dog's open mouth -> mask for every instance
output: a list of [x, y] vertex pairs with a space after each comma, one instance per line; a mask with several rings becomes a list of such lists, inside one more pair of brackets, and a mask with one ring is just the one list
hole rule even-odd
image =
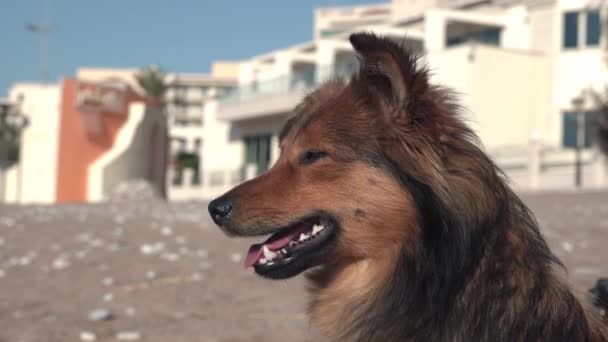
[[323, 215], [302, 220], [292, 225], [280, 229], [266, 240], [265, 242], [251, 246], [245, 260], [245, 268], [253, 267], [258, 274], [266, 276], [283, 278], [294, 275], [309, 267], [313, 266], [314, 260], [325, 248], [331, 240], [336, 227], [335, 221], [328, 216]]

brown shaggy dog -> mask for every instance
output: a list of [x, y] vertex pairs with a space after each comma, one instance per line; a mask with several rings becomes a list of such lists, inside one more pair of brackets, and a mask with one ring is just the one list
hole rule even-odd
[[567, 286], [555, 273], [561, 264], [549, 249], [531, 212], [506, 184], [503, 175], [481, 149], [475, 136], [458, 115], [458, 108], [447, 90], [428, 84], [428, 70], [418, 65], [417, 60], [393, 41], [368, 34], [354, 34], [350, 39], [361, 60], [361, 70], [348, 82], [338, 80], [325, 84], [304, 99], [286, 125], [280, 137], [281, 154], [275, 165], [263, 175], [238, 186], [208, 205], [212, 218], [227, 234], [244, 236], [273, 235], [264, 242], [251, 247], [246, 261], [259, 275], [270, 278], [287, 278], [308, 270], [312, 288], [311, 318], [314, 324], [328, 338], [338, 341], [606, 341], [601, 328], [585, 311]]

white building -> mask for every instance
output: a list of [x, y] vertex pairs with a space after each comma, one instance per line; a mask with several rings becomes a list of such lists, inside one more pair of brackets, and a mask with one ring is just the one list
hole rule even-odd
[[171, 164], [168, 171], [168, 190], [170, 199], [181, 199], [198, 198], [203, 196], [203, 176], [202, 171], [205, 159], [203, 152], [205, 141], [205, 118], [204, 111], [209, 102], [214, 101], [225, 93], [233, 90], [237, 82], [238, 65], [227, 63], [214, 63], [211, 74], [193, 74], [179, 73], [168, 75], [169, 89], [167, 95], [167, 106], [169, 130], [171, 142]]
[[[608, 74], [603, 51], [607, 43], [601, 26], [605, 15], [598, 2], [581, 0], [494, 1], [394, 0], [389, 4], [317, 9], [315, 15], [314, 40], [258, 56], [239, 62], [238, 89], [217, 101], [211, 101], [205, 106], [204, 185], [205, 196], [214, 195], [268, 167], [278, 157], [277, 134], [287, 115], [306, 93], [322, 82], [337, 75], [349, 75], [356, 70], [357, 62], [348, 40], [349, 32], [370, 31], [394, 38], [420, 53], [433, 72], [434, 82], [451, 87], [461, 94], [461, 103], [470, 110], [470, 121], [488, 151], [520, 188], [565, 188], [574, 186], [574, 151], [565, 147], [576, 141], [576, 122], [572, 100], [586, 89], [603, 91]], [[605, 159], [587, 143], [583, 156], [584, 187], [598, 187], [608, 185]], [[593, 101], [587, 99], [584, 104], [586, 127], [591, 123]]]
[[4, 169], [1, 177], [0, 202], [25, 203], [51, 203], [55, 201], [59, 140], [58, 136], [60, 117], [60, 84], [20, 83], [13, 86], [9, 93], [9, 101], [14, 105], [19, 104], [19, 111], [27, 118], [28, 124], [21, 134], [20, 141], [19, 161]]
[[158, 108], [147, 104], [144, 98], [135, 93], [130, 87], [122, 82], [107, 81], [103, 82], [65, 77], [58, 84], [34, 83], [16, 83], [9, 91], [9, 101], [14, 111], [28, 120], [20, 134], [18, 159], [0, 169], [0, 202], [24, 204], [44, 204], [74, 202], [91, 202], [105, 200], [123, 182], [144, 178], [159, 192], [162, 188], [162, 155], [164, 143], [159, 138], [156, 133], [164, 118]]

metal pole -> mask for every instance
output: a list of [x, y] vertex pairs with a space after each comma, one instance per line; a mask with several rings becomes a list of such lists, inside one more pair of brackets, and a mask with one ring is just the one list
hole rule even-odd
[[582, 184], [582, 151], [581, 151], [584, 146], [585, 138], [585, 129], [584, 104], [585, 100], [584, 98], [584, 94], [583, 94], [572, 99], [572, 104], [575, 110], [576, 120], [576, 129], [575, 162], [575, 184], [576, 188], [581, 188]]
[[43, 23], [30, 23], [26, 24], [26, 29], [31, 32], [39, 34], [40, 42], [40, 59], [41, 77], [41, 81], [45, 83], [49, 81], [50, 78], [49, 73], [49, 34], [53, 31], [53, 27], [51, 23], [50, 14], [50, 6], [51, 8], [50, 0], [43, 0]]
[[581, 150], [584, 144], [584, 113], [579, 109], [576, 114], [577, 116], [577, 141], [576, 145], [575, 176], [575, 183], [577, 188], [580, 188], [582, 185], [582, 171]]
[[41, 54], [42, 78], [45, 83], [50, 80], [49, 69], [49, 35], [52, 30], [50, 18], [50, 6], [51, 8], [50, 0], [44, 0], [44, 22], [43, 26], [46, 26], [41, 33]]

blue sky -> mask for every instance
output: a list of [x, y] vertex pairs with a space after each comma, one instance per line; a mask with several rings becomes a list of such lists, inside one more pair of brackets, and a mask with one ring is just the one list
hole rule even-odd
[[171, 71], [196, 72], [208, 72], [212, 60], [236, 60], [311, 39], [313, 26], [313, 11], [314, 7], [387, 2], [380, 0], [230, 0], [162, 0], [9, 0], [4, 3], [0, 16], [0, 97], [4, 97], [9, 86], [16, 81], [40, 79], [40, 40], [36, 34], [26, 31], [25, 24], [44, 22], [45, 12], [45, 1], [50, 3], [50, 18], [56, 29], [49, 37], [50, 67], [50, 80], [57, 80], [63, 75], [72, 75], [78, 66], [133, 67], [156, 63]]

